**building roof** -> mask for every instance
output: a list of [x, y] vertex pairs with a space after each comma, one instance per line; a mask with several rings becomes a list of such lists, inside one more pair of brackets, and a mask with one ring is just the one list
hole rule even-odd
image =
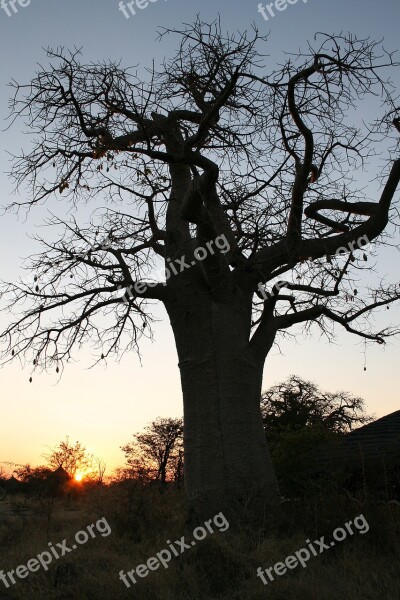
[[400, 411], [396, 411], [352, 431], [330, 443], [325, 444], [312, 450], [308, 457], [311, 470], [318, 469], [331, 470], [346, 465], [357, 469], [393, 461], [400, 464]]
[[60, 466], [55, 470], [48, 475], [46, 479], [48, 481], [67, 481], [71, 479], [70, 475], [67, 472], [64, 468]]
[[399, 410], [361, 427], [345, 435], [342, 443], [345, 450], [346, 454], [357, 452], [362, 452], [364, 458], [377, 459], [381, 456], [400, 456], [400, 410]]

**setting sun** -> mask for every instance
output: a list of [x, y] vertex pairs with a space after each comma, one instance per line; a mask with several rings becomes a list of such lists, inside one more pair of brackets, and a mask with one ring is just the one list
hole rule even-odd
[[75, 481], [80, 482], [82, 481], [84, 476], [83, 474], [78, 472], [77, 474], [76, 472], [75, 478], [74, 476]]

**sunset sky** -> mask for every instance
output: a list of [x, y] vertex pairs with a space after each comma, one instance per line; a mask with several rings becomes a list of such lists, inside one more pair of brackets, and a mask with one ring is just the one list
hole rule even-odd
[[[1, 61], [0, 116], [5, 119], [10, 91], [6, 84], [12, 79], [27, 84], [36, 70], [38, 62], [46, 65], [45, 47], [83, 48], [83, 62], [120, 58], [123, 66], [150, 65], [153, 58], [158, 62], [175, 50], [177, 37], [155, 42], [158, 26], [172, 27], [193, 21], [197, 13], [205, 20], [212, 20], [221, 14], [223, 29], [242, 30], [256, 23], [262, 33], [270, 32], [268, 65], [272, 69], [283, 60], [283, 51], [297, 51], [318, 31], [333, 33], [349, 31], [361, 37], [384, 38], [386, 49], [393, 50], [399, 46], [400, 3], [396, 0], [355, 0], [350, 3], [346, 0], [301, 0], [266, 22], [257, 11], [257, 1], [223, 0], [205, 0], [199, 4], [185, 0], [157, 0], [127, 20], [118, 8], [118, 0], [33, 0], [10, 17], [0, 8], [0, 41]], [[155, 327], [155, 342], [144, 341], [141, 350], [141, 363], [136, 355], [125, 355], [120, 363], [109, 361], [107, 365], [90, 368], [95, 354], [89, 346], [75, 355], [75, 362], [68, 365], [60, 381], [55, 373], [36, 375], [30, 385], [31, 367], [14, 364], [0, 370], [2, 424], [0, 442], [0, 461], [41, 464], [41, 454], [66, 436], [82, 442], [88, 450], [108, 461], [108, 471], [123, 462], [123, 455], [119, 448], [156, 416], [180, 416], [183, 412], [176, 352], [172, 332], [162, 306], [155, 312], [161, 321]], [[363, 341], [340, 331], [336, 344], [328, 344], [315, 329], [313, 337], [285, 340], [272, 351], [266, 364], [264, 384], [266, 388], [294, 374], [314, 381], [327, 391], [346, 390], [365, 399], [368, 412], [380, 416], [399, 409], [399, 374], [400, 340], [389, 342], [385, 349], [380, 346], [368, 347], [365, 355]], [[47, 205], [34, 208], [28, 215], [0, 214], [1, 279], [11, 281], [21, 275], [22, 260], [40, 248], [28, 237], [38, 230], [49, 209], [63, 217], [70, 208], [58, 198]], [[11, 184], [6, 173], [9, 167], [9, 152], [18, 152], [22, 146], [29, 149], [29, 139], [21, 133], [21, 121], [8, 131], [3, 120], [1, 139], [0, 195], [2, 207], [13, 200]], [[379, 253], [378, 272], [390, 281], [399, 281], [399, 255], [394, 249]], [[376, 316], [376, 323], [400, 323], [399, 306]], [[368, 185], [375, 173], [360, 173], [360, 181]], [[7, 323], [7, 314], [0, 312], [0, 325], [3, 330]], [[366, 116], [373, 118], [371, 105], [367, 104], [362, 108]], [[84, 220], [88, 213], [84, 209], [76, 215]], [[394, 80], [400, 92], [400, 78]], [[22, 198], [28, 190], [20, 190]]]

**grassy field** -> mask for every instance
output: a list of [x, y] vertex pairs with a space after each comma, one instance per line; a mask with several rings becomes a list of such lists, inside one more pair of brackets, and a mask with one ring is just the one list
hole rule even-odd
[[[143, 489], [134, 485], [96, 488], [79, 498], [30, 500], [10, 496], [0, 504], [0, 570], [7, 572], [49, 550], [49, 541], [55, 546], [65, 538], [71, 547], [76, 533], [105, 518], [111, 529], [111, 534], [103, 536], [99, 533], [58, 560], [54, 559], [47, 571], [41, 569], [23, 579], [16, 578], [16, 583], [8, 588], [0, 581], [0, 600], [72, 599], [93, 600], [132, 598], [139, 600], [265, 600], [400, 600], [400, 507], [396, 505], [362, 504], [343, 496], [315, 497], [308, 501], [288, 501], [283, 504], [284, 519], [275, 532], [236, 530], [232, 527], [225, 532], [217, 531], [170, 561], [166, 570], [162, 567], [140, 579], [128, 589], [118, 577], [121, 569], [127, 572], [167, 547], [167, 540], [178, 540], [184, 535], [191, 539], [184, 526], [183, 492], [172, 488], [161, 495], [156, 487]], [[362, 514], [369, 525], [369, 531], [362, 535], [359, 531], [307, 561], [306, 569], [299, 565], [265, 586], [257, 575], [257, 567], [268, 568], [307, 545], [305, 540], [332, 539], [332, 531]]]

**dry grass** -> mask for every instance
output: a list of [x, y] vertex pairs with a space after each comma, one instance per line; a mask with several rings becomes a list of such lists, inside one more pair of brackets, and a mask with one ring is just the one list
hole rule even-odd
[[[152, 572], [129, 590], [123, 585], [118, 576], [120, 570], [128, 571], [166, 547], [166, 539], [179, 539], [184, 533], [182, 492], [172, 489], [161, 496], [155, 488], [144, 491], [132, 486], [128, 488], [106, 488], [93, 490], [85, 496], [68, 503], [64, 500], [35, 502], [16, 498], [2, 504], [1, 510], [15, 504], [32, 512], [18, 516], [0, 516], [0, 570], [14, 569], [48, 548], [48, 542], [59, 543], [66, 537], [70, 543], [76, 532], [105, 516], [113, 531], [109, 537], [98, 536], [51, 565], [48, 572], [41, 570], [7, 589], [0, 581], [0, 599], [108, 600], [128, 598], [139, 600], [289, 600], [398, 600], [400, 596], [398, 569], [400, 554], [400, 512], [398, 506], [360, 505], [340, 496], [284, 503], [285, 519], [275, 534], [249, 531], [216, 533], [170, 562], [169, 568]], [[357, 533], [323, 554], [310, 560], [306, 569], [299, 567], [265, 586], [256, 575], [257, 566], [267, 568], [303, 547], [307, 538], [318, 539], [325, 534], [329, 539], [335, 529], [360, 514], [364, 513], [371, 530], [363, 536]]]

